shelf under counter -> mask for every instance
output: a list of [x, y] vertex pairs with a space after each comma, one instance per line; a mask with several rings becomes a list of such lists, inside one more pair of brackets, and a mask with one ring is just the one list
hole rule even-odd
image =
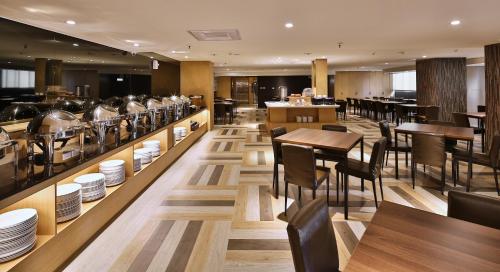
[[[266, 128], [270, 130], [277, 127], [285, 127], [289, 132], [299, 128], [308, 128], [319, 129], [326, 124], [334, 124], [337, 122], [336, 115], [336, 109], [340, 105], [295, 105], [284, 102], [265, 102], [267, 107]], [[308, 117], [312, 117], [312, 122], [297, 122], [297, 117], [300, 117], [301, 121], [303, 116]]]

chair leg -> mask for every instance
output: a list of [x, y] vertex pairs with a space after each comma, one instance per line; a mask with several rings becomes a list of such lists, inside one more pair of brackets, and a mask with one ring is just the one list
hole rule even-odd
[[385, 164], [387, 167], [388, 164], [389, 150], [386, 150], [386, 159]]
[[330, 202], [329, 201], [329, 186], [330, 180], [328, 176], [326, 181], [327, 183], [327, 204], [329, 207]]
[[412, 186], [414, 190], [415, 188], [415, 178], [416, 172], [415, 174], [416, 166], [416, 165], [413, 161], [412, 163], [411, 170], [412, 182]]
[[383, 201], [384, 199], [383, 190], [382, 179], [382, 175], [379, 175], [379, 182], [381, 193], [381, 197]]
[[442, 184], [441, 191], [442, 195], [444, 195], [444, 191], [446, 182], [445, 181], [446, 170], [446, 166], [445, 163], [442, 167], [441, 174], [441, 180]]
[[456, 172], [456, 183], [460, 182], [459, 181], [460, 176], [459, 173], [459, 161], [457, 161], [456, 164], [455, 168]]
[[424, 174], [426, 171], [426, 165], [424, 163], [423, 168]]
[[408, 152], [405, 152], [406, 167], [407, 169], [408, 165]]
[[336, 189], [337, 201], [337, 205], [339, 202], [339, 172], [340, 171], [336, 170]]
[[455, 188], [456, 186], [456, 172], [455, 168], [457, 167], [455, 167], [456, 161], [454, 160], [452, 160], [452, 178], [454, 185]]
[[312, 192], [313, 198], [314, 201], [316, 198], [316, 189], [313, 189], [313, 194]]
[[496, 187], [498, 196], [500, 196], [500, 191], [499, 187], [498, 176], [497, 169], [495, 168], [493, 168], [494, 172], [494, 175]]
[[285, 213], [284, 211], [286, 217], [287, 214], [287, 206], [288, 190], [288, 182], [285, 181]]
[[276, 162], [275, 167], [275, 181], [276, 179], [275, 186], [275, 198], [278, 199], [279, 197], [279, 166]]
[[298, 186], [298, 199], [301, 203], [301, 186]]
[[361, 190], [363, 193], [365, 188], [364, 187], [364, 179], [361, 179]]
[[375, 179], [372, 183], [373, 187], [373, 191], [374, 197], [376, 208], [378, 208], [378, 204], [377, 197], [376, 188]]
[[322, 166], [325, 167], [325, 160], [322, 160]]

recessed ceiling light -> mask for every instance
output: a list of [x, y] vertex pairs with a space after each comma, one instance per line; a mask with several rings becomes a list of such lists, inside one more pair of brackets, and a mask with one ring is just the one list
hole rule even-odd
[[135, 47], [139, 47], [140, 46], [139, 43], [134, 43], [133, 46]]
[[286, 28], [293, 28], [294, 26], [294, 24], [290, 22], [287, 22], [285, 25]]
[[29, 55], [26, 57], [31, 58], [31, 56]]
[[154, 57], [150, 56], [150, 59], [154, 59]]
[[385, 65], [388, 65], [390, 63], [386, 62]]
[[10, 64], [13, 62], [9, 61], [6, 63]]
[[183, 57], [187, 59], [188, 57], [189, 56], [185, 56]]
[[80, 45], [77, 43], [73, 43], [73, 46], [78, 47]]
[[450, 23], [451, 25], [456, 26], [461, 24], [461, 21], [459, 20], [452, 20]]
[[425, 55], [423, 56], [421, 57], [423, 58], [427, 58], [427, 56]]
[[327, 57], [325, 56], [320, 57], [324, 59]]
[[67, 20], [66, 23], [67, 24], [71, 25], [75, 25], [77, 23], [73, 20]]
[[227, 68], [225, 69], [228, 71], [231, 69]]
[[90, 62], [93, 62], [92, 58], [91, 60], [90, 58]]

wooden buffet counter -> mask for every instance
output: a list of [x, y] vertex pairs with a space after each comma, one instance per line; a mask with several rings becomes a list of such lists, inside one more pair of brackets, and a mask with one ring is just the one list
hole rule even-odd
[[[136, 139], [116, 148], [97, 156], [63, 172], [4, 199], [0, 200], [0, 213], [21, 208], [35, 208], [38, 214], [37, 241], [34, 249], [29, 253], [16, 259], [0, 264], [0, 271], [52, 271], [59, 270], [77, 253], [113, 220], [117, 216], [184, 152], [205, 133], [207, 132], [209, 111], [205, 109]], [[61, 223], [56, 223], [56, 188], [60, 185], [73, 182], [75, 178], [81, 175], [94, 172], [99, 172], [99, 164], [103, 160], [121, 159], [125, 161], [125, 170], [126, 182], [113, 187], [106, 187], [106, 196], [98, 200], [82, 204], [81, 215], [71, 220]], [[160, 140], [160, 156], [154, 158], [150, 164], [143, 164], [140, 171], [134, 172], [133, 159], [134, 149], [142, 148], [142, 141], [151, 140]], [[174, 133], [174, 127], [187, 127], [187, 135], [180, 140], [175, 140]], [[190, 131], [190, 121], [197, 121], [200, 125], [197, 130]]]
[[[268, 130], [270, 130], [276, 127], [286, 127], [288, 131], [291, 131], [300, 128], [313, 128], [320, 129], [322, 125], [336, 123], [336, 109], [340, 105], [299, 105], [299, 106], [285, 102], [265, 102], [267, 109], [267, 113], [266, 126]], [[303, 121], [298, 123], [297, 117]], [[312, 122], [309, 122], [310, 117], [312, 117]], [[304, 119], [308, 119], [306, 123]], [[303, 118], [304, 116], [309, 118]]]

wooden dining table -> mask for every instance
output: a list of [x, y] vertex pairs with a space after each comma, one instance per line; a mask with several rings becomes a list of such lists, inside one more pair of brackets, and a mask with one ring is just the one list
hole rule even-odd
[[382, 271], [386, 272], [425, 271], [500, 271], [500, 230], [412, 208], [383, 200], [354, 251], [344, 271], [353, 272], [361, 272]]
[[[303, 145], [314, 147], [314, 148], [325, 149], [338, 153], [344, 158], [346, 169], [348, 164], [348, 154], [359, 142], [360, 146], [360, 153], [361, 161], [364, 161], [364, 150], [363, 135], [355, 133], [336, 132], [324, 130], [303, 128], [298, 129], [276, 138], [274, 139], [279, 142], [284, 143]], [[347, 221], [348, 218], [348, 179], [347, 175], [344, 175], [344, 216]]]
[[470, 178], [472, 171], [472, 153], [474, 136], [474, 132], [472, 128], [447, 126], [430, 124], [412, 123], [403, 123], [394, 129], [395, 133], [394, 142], [395, 140], [395, 175], [396, 179], [399, 179], [398, 158], [398, 134], [440, 134], [444, 135], [445, 138], [451, 140], [462, 140], [468, 142], [468, 154], [469, 152], [468, 170], [466, 190], [469, 191], [470, 189]]

